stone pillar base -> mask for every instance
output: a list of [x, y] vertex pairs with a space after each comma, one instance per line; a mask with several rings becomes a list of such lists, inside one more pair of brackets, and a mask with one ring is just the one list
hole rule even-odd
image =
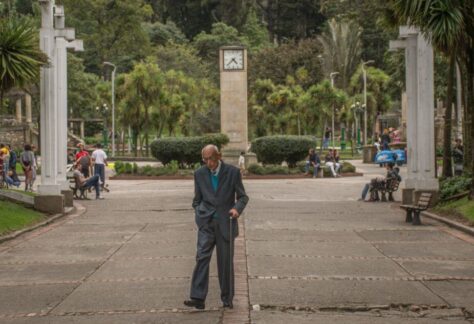
[[39, 195], [34, 197], [34, 208], [39, 211], [50, 214], [58, 214], [64, 212], [64, 195]]
[[248, 169], [249, 165], [253, 164], [257, 164], [258, 162], [257, 157], [255, 153], [246, 153], [245, 156], [245, 168]]
[[234, 149], [223, 149], [222, 152], [222, 157], [223, 161], [227, 164], [233, 165], [237, 167], [238, 167], [238, 162], [240, 155], [240, 154], [242, 151]]
[[402, 190], [402, 204], [406, 205], [410, 205], [413, 204], [413, 198], [415, 189], [411, 188], [405, 188], [403, 189]]
[[64, 197], [64, 203], [65, 207], [73, 207], [73, 194], [72, 190], [62, 190], [61, 193]]

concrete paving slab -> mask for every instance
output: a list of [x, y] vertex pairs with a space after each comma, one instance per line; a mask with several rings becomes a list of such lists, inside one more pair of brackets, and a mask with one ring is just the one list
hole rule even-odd
[[[95, 273], [88, 279], [92, 281], [111, 280], [143, 278], [185, 277], [191, 278], [194, 267], [196, 262], [194, 257], [189, 258], [176, 258], [153, 260], [142, 259], [128, 262], [118, 261], [108, 261]], [[217, 265], [215, 256], [211, 259], [210, 272], [211, 276], [217, 276]]]
[[72, 292], [74, 288], [78, 284], [52, 284], [50, 285], [38, 285], [16, 286], [0, 286], [0, 315], [5, 315], [24, 314], [45, 312], [56, 305], [68, 295]]
[[256, 241], [247, 241], [247, 248], [250, 255], [271, 255], [275, 256], [282, 255], [297, 255], [320, 256], [346, 256], [369, 257], [382, 257], [383, 255], [375, 248], [368, 243], [362, 243], [354, 242], [350, 243], [332, 242], [312, 242], [304, 241], [300, 242], [286, 241], [281, 242], [277, 241], [268, 242]]
[[[124, 311], [148, 310], [155, 309], [159, 310], [166, 309], [183, 309], [190, 310], [182, 304], [185, 299], [189, 298], [190, 279], [169, 279], [163, 280], [137, 282], [86, 282], [77, 289], [56, 308], [54, 309], [53, 314], [58, 314], [72, 312]], [[210, 281], [209, 293], [206, 303], [206, 307], [212, 308], [221, 306], [217, 279]]]
[[52, 231], [53, 233], [57, 231], [67, 233], [102, 233], [106, 232], [115, 233], [133, 233], [138, 232], [142, 227], [143, 229], [144, 224], [128, 224], [124, 226], [119, 225], [115, 224], [76, 224], [74, 220], [72, 220], [58, 228]]
[[456, 242], [431, 242], [395, 243], [397, 242], [389, 243], [377, 243], [376, 245], [385, 255], [392, 257], [421, 257], [419, 258], [427, 257], [453, 259], [468, 260], [474, 261], [474, 245], [460, 241]]
[[258, 229], [254, 230], [250, 229], [246, 231], [246, 239], [256, 241], [319, 241], [342, 242], [362, 242], [366, 241], [353, 231], [329, 231], [307, 230], [302, 229], [294, 230], [287, 230], [283, 229], [277, 230], [267, 229], [269, 230]]
[[323, 259], [305, 258], [289, 258], [269, 256], [261, 257], [249, 256], [248, 261], [249, 275], [252, 276], [334, 276], [369, 277], [407, 277], [410, 275], [398, 265], [391, 260], [387, 259], [373, 260], [335, 259], [321, 258]]
[[374, 314], [345, 315], [341, 314], [318, 314], [303, 312], [292, 312], [266, 311], [252, 311], [251, 314], [252, 323], [259, 324], [329, 324], [333, 323], [342, 324], [397, 324], [401, 323], [410, 324], [467, 324], [470, 322], [460, 319], [454, 319], [446, 320], [442, 319], [424, 318], [392, 317], [381, 317]]
[[197, 239], [197, 232], [191, 231], [181, 231], [177, 230], [175, 231], [171, 231], [149, 232], [140, 232], [133, 236], [133, 238], [128, 242], [129, 244], [142, 243], [164, 242], [169, 241], [167, 242], [178, 241], [191, 241], [196, 243]]
[[444, 299], [450, 304], [457, 307], [464, 307], [474, 313], [474, 281], [434, 281], [432, 282], [426, 282], [425, 284], [436, 293]]
[[108, 216], [104, 216], [99, 218], [93, 217], [85, 217], [75, 220], [75, 224], [107, 224], [126, 225], [154, 223], [161, 224], [168, 224], [176, 226], [189, 223], [189, 220], [179, 219], [174, 220], [172, 219], [165, 219], [150, 215], [150, 216], [137, 217], [131, 216], [122, 217]]
[[59, 231], [49, 231], [32, 240], [27, 241], [20, 246], [37, 246], [74, 245], [97, 244], [120, 244], [125, 242], [133, 236], [133, 233], [128, 233], [104, 232], [100, 233], [96, 232], [72, 232], [74, 233]]
[[66, 323], [79, 324], [151, 324], [217, 324], [221, 322], [221, 311], [198, 311], [200, 312], [180, 313], [160, 313], [121, 314], [83, 315], [59, 316], [30, 317], [11, 319], [2, 319], [2, 323], [7, 324], [62, 324]]
[[67, 281], [78, 281], [84, 278], [95, 270], [99, 266], [100, 262], [85, 262], [87, 263], [65, 264], [26, 264], [0, 265], [0, 286], [5, 285], [17, 285], [36, 284], [55, 283]]
[[459, 239], [434, 229], [430, 230], [421, 229], [423, 230], [406, 230], [402, 231], [398, 230], [384, 230], [362, 231], [358, 232], [358, 234], [368, 241], [411, 241], [415, 242], [417, 241], [450, 242], [459, 242]]
[[323, 221], [321, 220], [296, 221], [289, 218], [285, 220], [275, 220], [270, 218], [266, 219], [248, 219], [246, 225], [254, 229], [265, 230], [270, 229], [283, 230], [287, 229], [296, 230], [303, 228], [307, 230], [327, 230], [331, 231], [338, 230], [345, 230], [349, 227], [356, 231], [370, 229], [384, 229], [389, 230], [394, 229], [410, 229], [411, 224], [406, 224], [400, 220], [393, 218], [387, 220], [381, 219], [372, 220], [362, 219], [358, 220], [354, 219], [350, 220], [350, 227], [348, 224], [348, 220], [342, 219], [336, 219]]
[[0, 253], [0, 263], [17, 262], [27, 261], [28, 262], [61, 262], [84, 261], [103, 259], [112, 254], [119, 246], [102, 245], [92, 246], [94, 247], [86, 246], [57, 246], [49, 246], [40, 248], [32, 246], [28, 247], [15, 247], [3, 253]]
[[196, 250], [196, 241], [184, 241], [182, 242], [161, 242], [157, 244], [125, 244], [113, 257], [115, 261], [121, 258], [148, 258], [153, 257], [176, 256], [195, 256]]
[[474, 261], [450, 261], [428, 260], [422, 260], [420, 261], [396, 261], [400, 264], [408, 271], [412, 274], [418, 276], [438, 276], [457, 277], [474, 278]]
[[380, 281], [334, 280], [327, 281], [307, 280], [273, 280], [251, 279], [249, 281], [250, 303], [277, 306], [292, 305], [318, 307], [339, 306], [406, 304], [446, 305], [444, 301], [435, 295], [419, 282], [397, 281], [390, 281], [386, 280]]
[[163, 224], [151, 223], [147, 224], [145, 228], [141, 231], [144, 232], [154, 232], [173, 231], [180, 231], [178, 232], [185, 231], [196, 232], [197, 228], [194, 222], [195, 221], [191, 222], [184, 223]]

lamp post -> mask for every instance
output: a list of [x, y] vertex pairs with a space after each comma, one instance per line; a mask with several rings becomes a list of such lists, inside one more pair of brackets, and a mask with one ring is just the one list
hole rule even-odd
[[111, 79], [112, 85], [112, 101], [111, 99], [112, 105], [112, 157], [115, 157], [115, 81], [116, 65], [115, 65], [110, 62], [103, 62], [104, 65], [107, 65], [113, 67], [112, 76], [112, 81]]
[[[333, 102], [332, 113], [332, 127], [331, 131], [332, 137], [332, 146], [334, 150], [335, 144], [334, 137], [335, 119], [335, 109], [334, 104]], [[331, 87], [334, 88], [334, 80], [335, 76], [339, 74], [339, 72], [331, 72], [330, 75], [331, 83]]]
[[364, 145], [367, 145], [367, 74], [366, 70], [364, 66], [375, 62], [373, 60], [369, 60], [369, 61], [362, 62], [363, 79], [364, 85], [364, 103], [365, 107], [364, 116]]
[[356, 102], [356, 103], [351, 106], [351, 108], [354, 113], [355, 120], [356, 124], [356, 129], [357, 145], [357, 149], [360, 150], [361, 143], [360, 128], [360, 121], [359, 114], [365, 111], [365, 105], [361, 105], [359, 101]]
[[97, 106], [96, 109], [96, 111], [101, 114], [104, 118], [103, 140], [103, 145], [105, 150], [107, 150], [108, 144], [107, 124], [106, 123], [108, 112], [109, 107], [105, 103], [101, 106]]

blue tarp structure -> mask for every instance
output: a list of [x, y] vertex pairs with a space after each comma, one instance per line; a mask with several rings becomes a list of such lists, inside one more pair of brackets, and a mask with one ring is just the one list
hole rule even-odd
[[375, 163], [379, 164], [390, 163], [395, 163], [396, 159], [396, 156], [395, 156], [393, 151], [389, 150], [385, 150], [378, 152], [375, 158]]
[[396, 163], [397, 165], [401, 165], [405, 163], [406, 163], [406, 155], [404, 150], [399, 149], [394, 151], [390, 150], [385, 150], [378, 152], [375, 158], [375, 163], [379, 164], [392, 163]]

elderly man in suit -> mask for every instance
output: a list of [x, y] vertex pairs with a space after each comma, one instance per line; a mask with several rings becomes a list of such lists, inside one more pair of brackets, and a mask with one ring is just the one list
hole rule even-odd
[[[201, 309], [205, 309], [205, 300], [208, 292], [209, 276], [209, 265], [214, 247], [216, 245], [218, 273], [222, 301], [224, 307], [232, 308], [234, 277], [232, 262], [233, 262], [233, 241], [238, 235], [238, 228], [237, 219], [242, 213], [249, 199], [245, 192], [240, 172], [238, 168], [224, 163], [221, 159], [221, 155], [217, 147], [213, 145], [207, 145], [202, 151], [202, 159], [205, 164], [194, 173], [195, 193], [192, 205], [195, 211], [195, 220], [198, 227], [198, 234], [196, 263], [192, 278], [190, 298], [183, 303], [187, 306]], [[230, 222], [232, 222], [232, 233], [230, 233]]]

